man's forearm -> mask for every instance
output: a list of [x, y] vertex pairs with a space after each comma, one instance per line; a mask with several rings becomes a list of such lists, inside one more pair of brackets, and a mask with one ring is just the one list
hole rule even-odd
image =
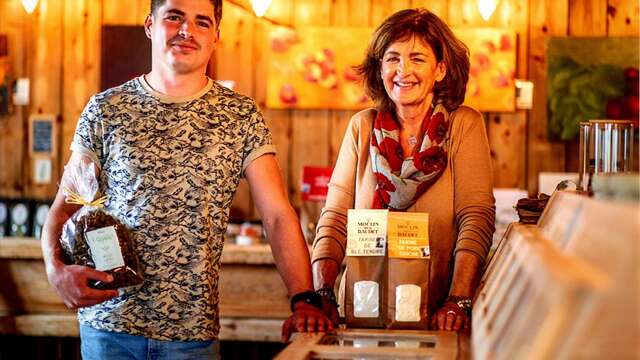
[[64, 195], [58, 194], [49, 212], [43, 228], [43, 234], [41, 240], [42, 251], [47, 273], [49, 274], [52, 269], [63, 264], [63, 255], [61, 246], [59, 240], [61, 236], [63, 225], [80, 206], [76, 205], [64, 204]]
[[304, 239], [294, 211], [291, 209], [286, 215], [278, 217], [270, 221], [265, 221], [265, 225], [268, 237], [277, 268], [287, 288], [290, 295], [313, 289], [312, 283], [310, 262], [308, 248]]
[[42, 251], [47, 273], [50, 271], [50, 268], [58, 266], [62, 263], [63, 256], [62, 255], [62, 249], [59, 242], [63, 225], [66, 220], [54, 215], [49, 217], [43, 228], [43, 234], [41, 242]]

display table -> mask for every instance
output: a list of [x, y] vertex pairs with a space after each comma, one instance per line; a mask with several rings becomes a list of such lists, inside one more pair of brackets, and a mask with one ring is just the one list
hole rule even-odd
[[[224, 340], [267, 341], [280, 341], [281, 323], [290, 313], [287, 291], [275, 267], [272, 255], [268, 245], [241, 246], [229, 243], [224, 248], [221, 260], [222, 270], [219, 282], [220, 300], [220, 321], [221, 325], [220, 338]], [[31, 238], [0, 238], [0, 320], [0, 334], [13, 334], [35, 336], [49, 336], [72, 337], [78, 336], [78, 327], [74, 311], [68, 310], [47, 281], [39, 241]]]
[[460, 341], [469, 341], [464, 333], [458, 334], [454, 332], [439, 331], [389, 330], [359, 329], [348, 329], [346, 330], [339, 330], [331, 334], [299, 334], [293, 342], [274, 359], [279, 360], [334, 359], [427, 359], [442, 360], [469, 359], [468, 354], [460, 354]]

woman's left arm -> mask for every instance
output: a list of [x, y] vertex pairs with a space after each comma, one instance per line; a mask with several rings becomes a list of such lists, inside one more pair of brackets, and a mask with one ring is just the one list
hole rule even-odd
[[462, 107], [455, 121], [461, 121], [458, 133], [460, 138], [451, 152], [453, 161], [455, 219], [458, 230], [458, 236], [454, 251], [455, 263], [449, 297], [443, 306], [432, 317], [432, 328], [443, 330], [457, 330], [470, 327], [470, 308], [472, 299], [488, 253], [491, 245], [495, 218], [495, 201], [493, 195], [492, 170], [490, 152], [483, 118], [477, 111]]

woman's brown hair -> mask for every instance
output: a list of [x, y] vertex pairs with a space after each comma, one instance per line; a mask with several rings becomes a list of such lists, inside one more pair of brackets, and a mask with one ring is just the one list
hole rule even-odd
[[425, 9], [407, 9], [396, 12], [384, 21], [374, 32], [368, 47], [364, 61], [355, 70], [362, 76], [366, 92], [376, 104], [379, 111], [393, 111], [396, 107], [386, 93], [381, 75], [381, 60], [388, 47], [395, 42], [405, 40], [415, 36], [421, 39], [432, 48], [438, 62], [443, 61], [446, 67], [446, 76], [434, 85], [434, 98], [441, 102], [451, 112], [463, 103], [465, 95], [469, 71], [469, 51], [466, 45], [459, 40], [445, 23], [434, 14]]

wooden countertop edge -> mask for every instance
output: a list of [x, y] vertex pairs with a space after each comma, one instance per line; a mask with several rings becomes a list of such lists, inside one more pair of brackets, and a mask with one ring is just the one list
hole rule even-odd
[[[269, 245], [265, 244], [243, 246], [234, 244], [225, 244], [221, 260], [222, 264], [254, 264], [258, 265], [262, 264], [267, 265], [273, 264], [274, 260]], [[0, 237], [0, 259], [42, 259], [42, 251], [40, 245], [40, 241], [33, 238]]]
[[[0, 315], [0, 334], [12, 335], [66, 337], [79, 337], [79, 328], [75, 313], [42, 313], [40, 314]], [[267, 318], [263, 319], [236, 317], [221, 317], [219, 339], [224, 340], [232, 340], [278, 342], [280, 338], [281, 327], [284, 319], [276, 318]]]

